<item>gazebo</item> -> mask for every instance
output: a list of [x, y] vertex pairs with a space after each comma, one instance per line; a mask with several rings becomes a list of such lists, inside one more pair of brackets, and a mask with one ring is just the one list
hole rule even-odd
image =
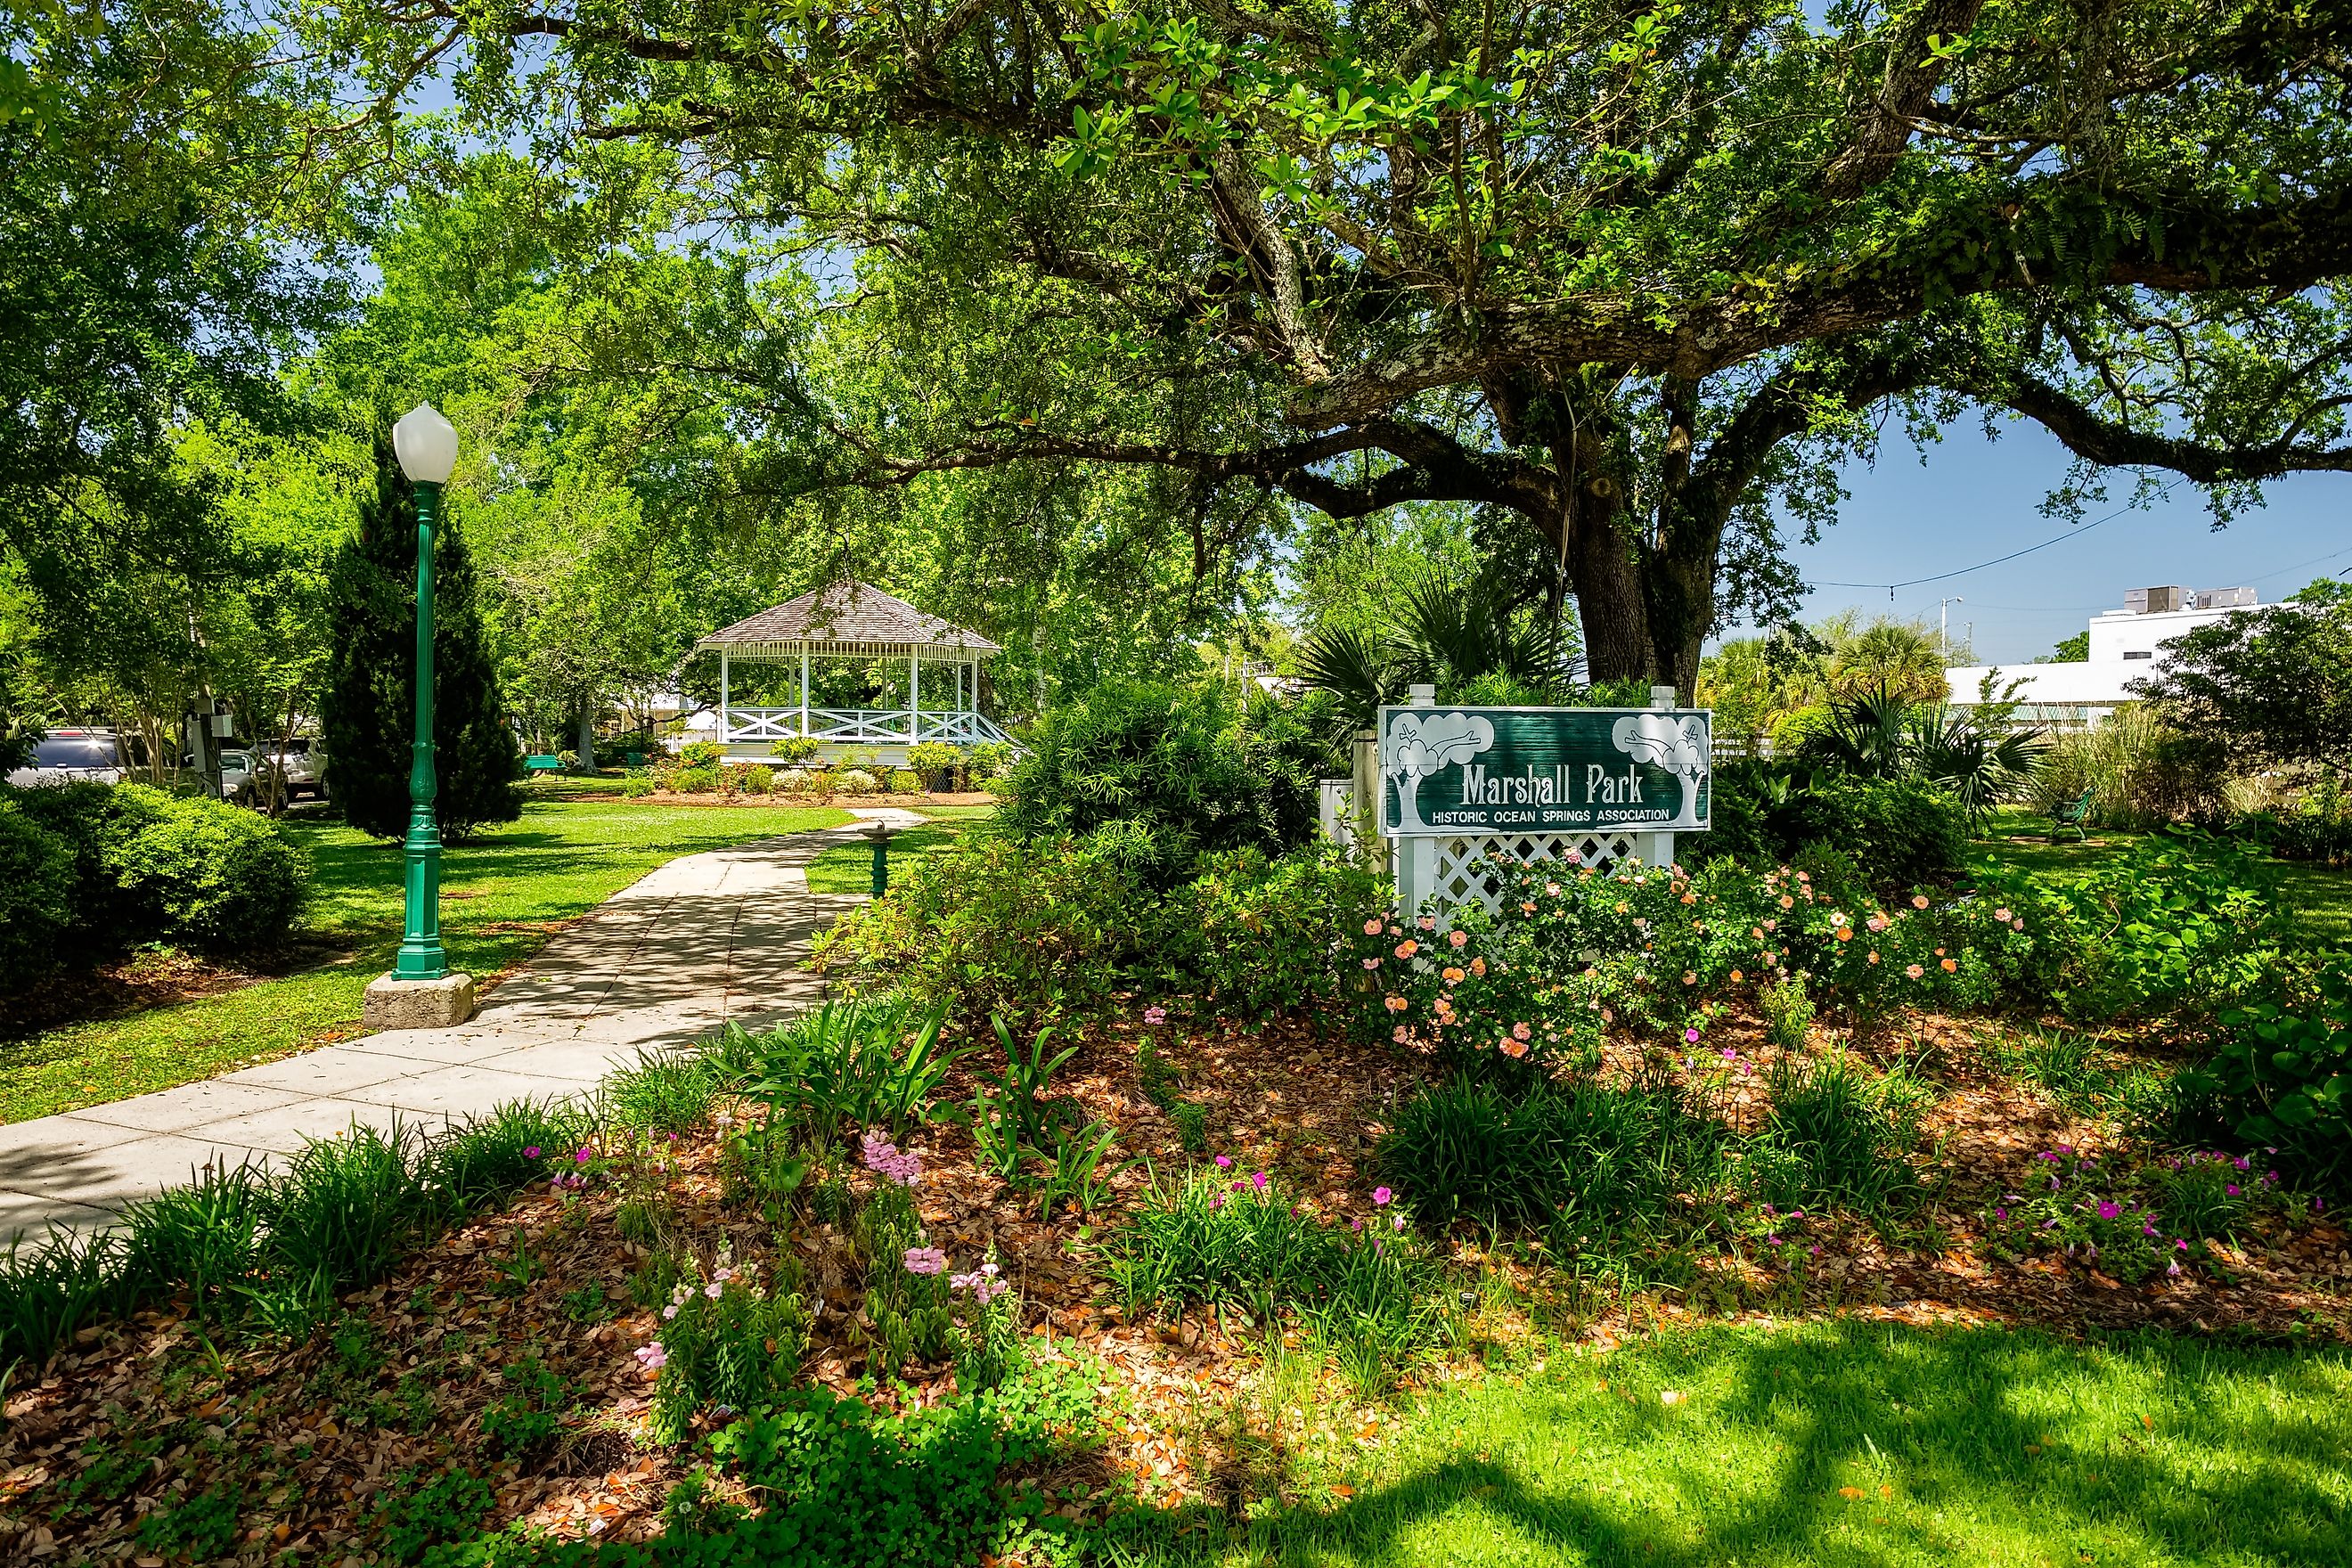
[[[853, 580], [821, 588], [707, 636], [695, 646], [719, 655], [719, 741], [733, 758], [764, 757], [775, 741], [801, 737], [815, 740], [828, 758], [851, 749], [873, 752], [879, 763], [904, 766], [907, 747], [923, 741], [967, 746], [1008, 741], [1003, 730], [979, 710], [979, 664], [1002, 649], [982, 636], [933, 616], [872, 585]], [[898, 709], [834, 709], [811, 706], [810, 664], [820, 657], [908, 661], [908, 704]], [[738, 707], [730, 702], [730, 667], [737, 662], [799, 664], [801, 700], [797, 707]], [[930, 689], [950, 699], [953, 706], [923, 707], [925, 665], [934, 668]]]

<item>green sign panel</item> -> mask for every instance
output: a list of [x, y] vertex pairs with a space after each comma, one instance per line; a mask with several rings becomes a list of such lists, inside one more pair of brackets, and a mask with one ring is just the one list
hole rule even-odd
[[1704, 831], [1709, 824], [1712, 714], [1706, 710], [1435, 707], [1382, 707], [1379, 725], [1384, 831], [1391, 837], [1633, 828], [1648, 831]]

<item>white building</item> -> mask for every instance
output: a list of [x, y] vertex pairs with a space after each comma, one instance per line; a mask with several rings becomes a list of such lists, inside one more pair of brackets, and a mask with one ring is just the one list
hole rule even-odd
[[2244, 587], [2200, 590], [2168, 586], [2127, 590], [2124, 609], [2095, 616], [2088, 623], [2088, 658], [2079, 662], [1950, 668], [1945, 672], [1955, 705], [1976, 704], [1987, 675], [1993, 675], [1996, 696], [2017, 683], [2018, 720], [2046, 724], [2096, 724], [2118, 704], [2136, 700], [2129, 683], [2147, 678], [2164, 665], [2166, 646], [2193, 628], [2217, 622], [2232, 610], [2254, 607], [2259, 603], [2254, 589]]

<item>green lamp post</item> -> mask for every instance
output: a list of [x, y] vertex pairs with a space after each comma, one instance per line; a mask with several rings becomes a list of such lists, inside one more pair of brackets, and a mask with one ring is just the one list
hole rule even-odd
[[451, 424], [428, 404], [421, 404], [394, 425], [393, 443], [403, 471], [415, 487], [417, 504], [415, 711], [410, 777], [411, 817], [405, 842], [405, 928], [393, 973], [399, 980], [438, 981], [449, 973], [437, 924], [441, 846], [435, 809], [437, 784], [435, 741], [434, 634], [434, 534], [441, 490], [452, 472], [457, 451], [457, 435]]
[[457, 461], [457, 434], [449, 422], [429, 405], [421, 405], [399, 420], [393, 431], [394, 451], [403, 471], [415, 487], [417, 501], [415, 709], [410, 780], [412, 812], [404, 846], [405, 902], [404, 935], [392, 972], [368, 986], [364, 1026], [373, 1029], [449, 1026], [471, 1016], [474, 997], [471, 977], [449, 970], [438, 927], [441, 842], [435, 810], [437, 784], [435, 739], [434, 612], [434, 534], [442, 490]]

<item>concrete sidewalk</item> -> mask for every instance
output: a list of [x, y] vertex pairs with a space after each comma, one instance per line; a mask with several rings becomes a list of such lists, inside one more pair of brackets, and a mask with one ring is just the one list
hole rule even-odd
[[[816, 978], [803, 970], [813, 934], [860, 899], [811, 893], [803, 868], [823, 849], [860, 841], [863, 824], [680, 858], [659, 868], [554, 938], [526, 967], [491, 991], [473, 1020], [450, 1029], [383, 1032], [164, 1091], [0, 1128], [0, 1238], [55, 1224], [83, 1231], [105, 1225], [121, 1205], [187, 1180], [197, 1166], [281, 1155], [352, 1124], [438, 1123], [513, 1100], [579, 1095], [642, 1050], [685, 1044], [732, 1021], [756, 1027], [801, 1009], [819, 993]], [[902, 827], [921, 823], [913, 813], [886, 807], [856, 814]]]

